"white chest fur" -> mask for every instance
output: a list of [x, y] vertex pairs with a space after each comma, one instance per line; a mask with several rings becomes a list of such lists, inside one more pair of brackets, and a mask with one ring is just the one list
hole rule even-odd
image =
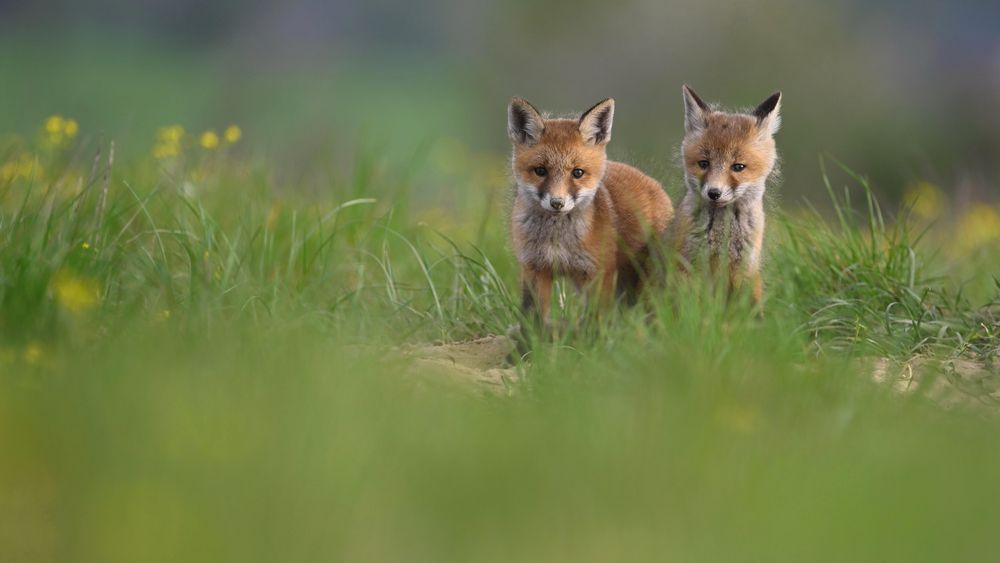
[[535, 269], [549, 270], [562, 274], [590, 276], [597, 271], [597, 263], [593, 256], [586, 250], [584, 243], [590, 224], [591, 206], [579, 207], [566, 214], [555, 214], [542, 209], [537, 203], [522, 201], [516, 207], [514, 220], [520, 234], [515, 241], [517, 255], [521, 262]]

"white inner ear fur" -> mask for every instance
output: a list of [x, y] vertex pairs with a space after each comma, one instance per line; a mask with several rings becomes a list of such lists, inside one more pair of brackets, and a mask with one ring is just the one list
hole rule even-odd
[[688, 132], [697, 132], [704, 128], [704, 118], [706, 113], [690, 95], [685, 90], [684, 95], [685, 121], [685, 127]]
[[606, 100], [593, 108], [581, 119], [579, 129], [585, 141], [589, 143], [604, 144], [610, 142], [614, 113], [614, 100]]
[[516, 143], [533, 143], [539, 140], [544, 130], [544, 124], [541, 116], [529, 105], [525, 103], [516, 102], [512, 102], [508, 109], [508, 133], [512, 141]]
[[773, 136], [779, 131], [781, 124], [781, 117], [780, 113], [781, 107], [781, 101], [780, 98], [772, 111], [760, 121], [759, 128], [761, 132], [768, 136]]
[[779, 130], [781, 125], [780, 106], [779, 105], [766, 117], [760, 122], [760, 130], [768, 136], [774, 136]]

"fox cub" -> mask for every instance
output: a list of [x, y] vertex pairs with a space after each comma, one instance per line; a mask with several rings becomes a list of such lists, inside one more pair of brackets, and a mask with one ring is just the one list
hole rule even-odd
[[672, 205], [659, 183], [633, 167], [606, 159], [606, 146], [610, 140], [614, 113], [614, 99], [601, 101], [576, 119], [545, 118], [527, 101], [515, 97], [508, 107], [508, 132], [513, 144], [512, 168], [516, 186], [511, 223], [512, 243], [521, 267], [522, 283], [522, 305], [526, 312], [535, 310], [543, 321], [548, 317], [553, 276], [567, 276], [579, 290], [595, 290], [602, 304], [611, 302], [617, 293], [634, 303], [645, 276], [650, 242], [661, 236], [673, 215]]
[[776, 151], [773, 136], [779, 130], [781, 93], [775, 93], [749, 113], [730, 113], [714, 109], [701, 100], [693, 90], [685, 85], [683, 89], [686, 131], [681, 150], [685, 175], [686, 192], [671, 230], [674, 245], [686, 269], [704, 247], [708, 248], [710, 270], [714, 273], [717, 269], [727, 222], [729, 231], [729, 292], [749, 283], [754, 304], [759, 307], [763, 296], [763, 286], [760, 271], [765, 220], [763, 202], [766, 182], [776, 164]]

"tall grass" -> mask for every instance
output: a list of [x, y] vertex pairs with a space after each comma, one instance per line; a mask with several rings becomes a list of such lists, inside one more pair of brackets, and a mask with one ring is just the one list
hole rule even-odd
[[[642, 307], [617, 310], [596, 321], [578, 323], [585, 310], [574, 292], [562, 287], [555, 338], [535, 340], [509, 396], [480, 398], [432, 377], [436, 368], [415, 363], [395, 348], [399, 343], [459, 340], [503, 332], [519, 322], [515, 269], [501, 229], [467, 225], [459, 232], [483, 233], [476, 245], [418, 220], [418, 198], [397, 188], [409, 169], [379, 174], [364, 164], [351, 177], [327, 177], [318, 197], [286, 190], [267, 163], [230, 157], [173, 162], [109, 159], [107, 151], [44, 156], [44, 173], [6, 179], [0, 193], [0, 561], [81, 561], [812, 560], [942, 561], [991, 559], [999, 501], [1000, 437], [992, 410], [942, 410], [921, 393], [900, 396], [872, 381], [872, 359], [974, 357], [988, 373], [996, 355], [996, 303], [974, 307], [940, 278], [902, 216], [888, 217], [862, 182], [835, 198], [837, 219], [773, 213], [767, 265], [768, 311], [760, 320], [740, 300], [729, 303], [699, 279]], [[988, 384], [973, 391], [981, 402], [992, 401]], [[860, 214], [847, 197], [862, 194]]]
[[809, 333], [817, 351], [832, 348], [842, 352], [908, 357], [917, 354], [970, 354], [989, 358], [997, 353], [995, 337], [997, 294], [991, 302], [975, 307], [961, 293], [944, 285], [943, 272], [933, 272], [918, 244], [921, 235], [914, 236], [908, 209], [904, 206], [897, 217], [887, 220], [866, 179], [841, 166], [853, 178], [861, 195], [861, 211], [856, 211], [851, 202], [852, 190], [845, 188], [838, 197], [824, 170], [824, 179], [837, 219], [831, 226], [814, 209], [798, 220], [785, 216], [781, 222], [779, 246], [773, 253], [775, 275], [789, 282], [779, 286], [784, 304], [806, 313], [802, 328]]

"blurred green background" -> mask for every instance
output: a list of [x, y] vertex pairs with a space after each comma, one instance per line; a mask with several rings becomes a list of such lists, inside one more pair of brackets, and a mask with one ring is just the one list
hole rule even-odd
[[[156, 127], [176, 122], [195, 130], [236, 122], [249, 132], [248, 141], [297, 172], [333, 153], [349, 154], [362, 141], [402, 156], [415, 154], [428, 143], [457, 141], [475, 151], [506, 153], [505, 104], [515, 94], [555, 113], [577, 113], [607, 95], [619, 100], [613, 156], [634, 162], [676, 189], [674, 157], [682, 132], [680, 85], [689, 82], [706, 98], [730, 107], [750, 107], [778, 88], [784, 91], [784, 128], [778, 141], [783, 160], [782, 201], [795, 206], [805, 198], [822, 202], [817, 156], [831, 155], [872, 178], [876, 194], [896, 199], [912, 184], [925, 180], [952, 194], [960, 204], [997, 195], [1000, 157], [1000, 6], [987, 0], [944, 3], [770, 0], [756, 2], [634, 1], [619, 2], [431, 1], [378, 0], [373, 2], [104, 0], [95, 2], [0, 0], [0, 131], [31, 133], [46, 116], [57, 112], [78, 118], [83, 130], [117, 139], [122, 151], [147, 151]], [[463, 189], [442, 185], [428, 173], [427, 189]], [[459, 169], [478, 163], [454, 162]]]
[[[1000, 6], [983, 1], [933, 6], [907, 2], [527, 2], [113, 1], [0, 0], [0, 563], [46, 561], [987, 561], [996, 559], [996, 524], [1000, 519], [1000, 217]], [[609, 94], [618, 100], [612, 155], [642, 166], [679, 195], [675, 154], [683, 131], [680, 85], [730, 107], [752, 106], [776, 89], [784, 90], [783, 177], [768, 219], [765, 316], [724, 298], [707, 277], [653, 297], [649, 308], [617, 309], [601, 322], [573, 324], [584, 309], [571, 287], [559, 286], [556, 332], [511, 365], [505, 349], [463, 367], [455, 350], [518, 324], [517, 265], [508, 246], [506, 103], [517, 94], [554, 113], [576, 113]]]

